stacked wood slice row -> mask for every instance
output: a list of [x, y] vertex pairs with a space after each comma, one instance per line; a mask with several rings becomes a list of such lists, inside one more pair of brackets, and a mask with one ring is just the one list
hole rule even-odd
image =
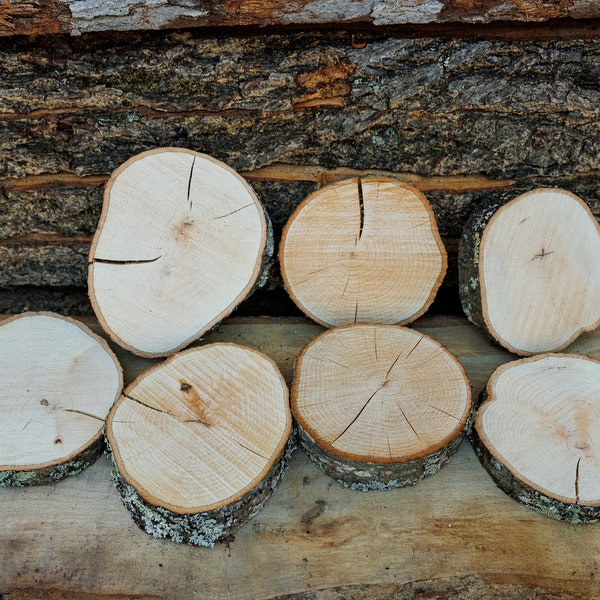
[[91, 464], [102, 452], [104, 448], [102, 432], [109, 409], [121, 392], [123, 381], [122, 371], [117, 359], [104, 340], [76, 321], [50, 313], [25, 313], [4, 321], [0, 327], [0, 371], [3, 375], [0, 390], [0, 486], [19, 486], [49, 483], [79, 472]]
[[300, 204], [285, 227], [280, 248], [280, 267], [287, 291], [302, 311], [318, 323], [331, 328], [307, 345], [298, 356], [292, 392], [292, 410], [298, 426], [299, 440], [315, 464], [344, 486], [364, 491], [412, 485], [435, 472], [448, 461], [460, 444], [472, 408], [470, 385], [465, 372], [454, 356], [436, 341], [400, 325], [414, 321], [430, 307], [447, 269], [447, 258], [430, 205], [420, 191], [394, 178], [375, 177], [344, 179], [319, 189]]
[[234, 344], [217, 344], [182, 350], [225, 317], [263, 281], [273, 253], [273, 238], [268, 218], [250, 186], [236, 172], [207, 155], [176, 148], [159, 148], [133, 157], [116, 170], [107, 183], [102, 213], [89, 258], [89, 294], [101, 325], [114, 342], [142, 357], [170, 357], [142, 375], [124, 391], [121, 367], [106, 343], [76, 322], [47, 314], [30, 314], [6, 321], [0, 328], [0, 363], [4, 377], [0, 395], [0, 485], [22, 485], [54, 481], [84, 468], [101, 453], [107, 440], [117, 489], [137, 524], [153, 536], [209, 547], [254, 516], [276, 488], [284, 473], [294, 444], [288, 387], [274, 362], [257, 351]]
[[595, 522], [600, 516], [600, 481], [596, 448], [600, 443], [600, 363], [589, 358], [558, 353], [582, 333], [600, 325], [600, 226], [588, 207], [578, 196], [560, 189], [540, 188], [506, 201], [484, 204], [474, 211], [465, 227], [459, 252], [459, 273], [461, 301], [467, 317], [483, 329], [498, 343], [516, 354], [528, 357], [503, 365], [492, 376], [482, 396], [483, 403], [478, 410], [471, 436], [477, 455], [498, 486], [521, 503], [545, 515], [574, 522]]

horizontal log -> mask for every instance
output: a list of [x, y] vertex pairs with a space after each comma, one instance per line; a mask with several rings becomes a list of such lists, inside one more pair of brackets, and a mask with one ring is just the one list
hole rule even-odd
[[461, 0], [413, 0], [407, 3], [399, 3], [392, 0], [377, 2], [362, 0], [349, 3], [338, 0], [315, 1], [305, 0], [289, 3], [278, 0], [243, 2], [239, 0], [220, 0], [212, 3], [206, 0], [174, 1], [161, 0], [142, 3], [136, 0], [123, 0], [101, 3], [94, 0], [53, 0], [46, 2], [30, 0], [5, 0], [0, 9], [0, 35], [62, 33], [78, 35], [91, 32], [192, 27], [320, 25], [329, 24], [358, 23], [379, 26], [407, 24], [454, 23], [487, 23], [496, 21], [541, 22], [564, 17], [579, 19], [600, 17], [600, 9], [594, 0], [561, 0], [550, 3], [500, 0], [489, 3], [465, 2]]

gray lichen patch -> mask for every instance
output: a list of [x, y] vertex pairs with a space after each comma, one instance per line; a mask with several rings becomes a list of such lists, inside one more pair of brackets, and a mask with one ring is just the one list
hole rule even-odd
[[594, 523], [600, 520], [600, 506], [593, 506], [571, 503], [567, 503], [536, 490], [513, 474], [502, 462], [492, 455], [479, 436], [475, 427], [473, 427], [470, 434], [470, 439], [476, 454], [481, 463], [497, 486], [509, 496], [521, 504], [543, 515], [556, 520], [562, 520], [574, 524], [583, 524]]
[[395, 488], [411, 486], [416, 484], [424, 478], [435, 474], [445, 465], [456, 452], [465, 434], [465, 427], [445, 446], [423, 457], [407, 461], [391, 463], [381, 463], [369, 461], [360, 461], [338, 456], [329, 451], [315, 441], [311, 435], [298, 426], [298, 435], [299, 443], [310, 459], [320, 470], [343, 486], [347, 488], [359, 491], [368, 491], [372, 490], [383, 491]]
[[19, 487], [35, 485], [42, 485], [57, 482], [69, 476], [78, 474], [92, 464], [102, 453], [104, 449], [104, 440], [101, 438], [97, 440], [75, 458], [60, 464], [48, 466], [40, 469], [22, 470], [9, 469], [0, 471], [0, 487], [6, 487], [10, 486]]
[[289, 458], [295, 447], [295, 436], [291, 435], [283, 451], [274, 463], [268, 474], [253, 488], [247, 492], [237, 501], [209, 511], [184, 513], [176, 513], [164, 507], [155, 505], [144, 499], [135, 487], [128, 483], [119, 471], [111, 449], [107, 442], [108, 453], [113, 465], [112, 474], [113, 480], [124, 504], [134, 521], [140, 528], [154, 537], [197, 546], [212, 547], [218, 542], [223, 540], [240, 527], [256, 516], [278, 486], [287, 471]]

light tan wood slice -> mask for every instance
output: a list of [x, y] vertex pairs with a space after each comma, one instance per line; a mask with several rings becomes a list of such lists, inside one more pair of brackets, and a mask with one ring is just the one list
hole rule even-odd
[[473, 442], [481, 461], [499, 487], [518, 501], [550, 517], [577, 522], [594, 522], [600, 518], [600, 461], [598, 451], [600, 447], [600, 362], [580, 355], [550, 353], [508, 363], [498, 368], [491, 377], [486, 390], [487, 399], [478, 410], [474, 423]]
[[26, 313], [3, 321], [0, 327], [0, 486], [16, 486], [49, 483], [79, 472], [96, 459], [104, 449], [102, 431], [109, 409], [121, 392], [123, 379], [121, 367], [106, 342], [81, 323], [55, 314], [43, 313]]
[[361, 322], [396, 324], [408, 323], [424, 313], [431, 304], [446, 272], [447, 258], [430, 205], [416, 188], [389, 177], [348, 178], [324, 187], [305, 199], [291, 216], [284, 229], [280, 249], [280, 265], [285, 286], [292, 299], [308, 316], [325, 327]]
[[110, 412], [105, 432], [113, 457], [117, 487], [125, 504], [140, 527], [156, 537], [203, 546], [212, 546], [255, 515], [270, 496], [284, 474], [288, 455], [293, 447], [287, 385], [274, 362], [262, 353], [239, 345], [217, 343], [184, 351], [145, 372], [129, 386]]
[[91, 247], [89, 263], [89, 294], [99, 321], [117, 343], [142, 356], [165, 356], [186, 346], [229, 314], [260, 283], [273, 251], [272, 238], [263, 208], [248, 183], [229, 167], [206, 155], [178, 148], [163, 148], [142, 153], [130, 159], [113, 173], [106, 187], [102, 215]]
[[377, 324], [358, 324], [334, 328], [324, 332], [304, 347], [298, 358], [292, 391], [292, 411], [298, 424], [300, 441], [312, 460], [324, 471], [345, 486], [360, 490], [385, 489], [415, 484], [425, 476], [435, 473], [456, 451], [464, 435], [466, 423], [472, 408], [470, 383], [464, 369], [455, 357], [437, 341], [421, 333], [405, 327]]
[[584, 331], [589, 331], [600, 325], [600, 226], [588, 206], [574, 194], [560, 189], [540, 188], [521, 195], [506, 203], [491, 207], [483, 206], [477, 209], [467, 225], [461, 241], [461, 297], [466, 314], [471, 320], [487, 329], [496, 341], [514, 353], [525, 355], [562, 350]]

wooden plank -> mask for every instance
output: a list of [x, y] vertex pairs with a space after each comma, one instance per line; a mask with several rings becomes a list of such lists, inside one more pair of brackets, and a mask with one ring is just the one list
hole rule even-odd
[[[103, 457], [84, 473], [52, 486], [24, 489], [0, 489], [0, 597], [4, 600], [44, 597], [56, 600], [66, 598], [120, 600], [139, 598], [271, 599], [282, 598], [308, 599], [447, 597], [532, 597], [536, 593], [548, 598], [591, 598], [600, 594], [600, 525], [574, 526], [546, 518], [519, 505], [496, 488], [475, 457], [470, 445], [464, 441], [459, 453], [440, 472], [411, 488], [365, 493], [348, 491], [321, 474], [298, 449], [283, 483], [258, 516], [227, 543], [208, 550], [151, 538], [133, 524], [113, 487], [108, 460]], [[261, 349], [277, 361], [287, 379], [292, 377], [294, 360], [301, 346], [323, 329], [305, 320], [251, 319], [231, 318], [199, 342], [232, 341]], [[425, 317], [413, 325], [448, 346], [464, 364], [477, 393], [496, 366], [514, 357], [489, 343], [480, 332], [461, 318]], [[600, 358], [600, 330], [583, 336], [568, 349]], [[152, 363], [123, 351], [118, 352], [129, 380]]]
[[165, 1], [141, 2], [137, 0], [123, 0], [101, 3], [94, 0], [52, 0], [45, 2], [34, 0], [11, 0], [0, 7], [0, 35], [55, 33], [69, 33], [77, 35], [92, 32], [113, 30], [118, 31], [190, 27], [223, 26], [268, 26], [341, 24], [356, 23], [379, 26], [406, 24], [452, 23], [485, 23], [497, 21], [533, 22], [567, 17], [580, 19], [600, 17], [600, 10], [594, 0], [561, 0], [550, 3], [500, 0], [490, 3], [459, 0], [414, 0], [408, 3], [400, 3], [389, 0], [382, 2], [360, 0], [349, 3], [342, 0], [300, 0], [292, 3], [276, 0], [245, 2], [238, 0], [220, 0], [210, 3], [203, 0], [180, 2]]

